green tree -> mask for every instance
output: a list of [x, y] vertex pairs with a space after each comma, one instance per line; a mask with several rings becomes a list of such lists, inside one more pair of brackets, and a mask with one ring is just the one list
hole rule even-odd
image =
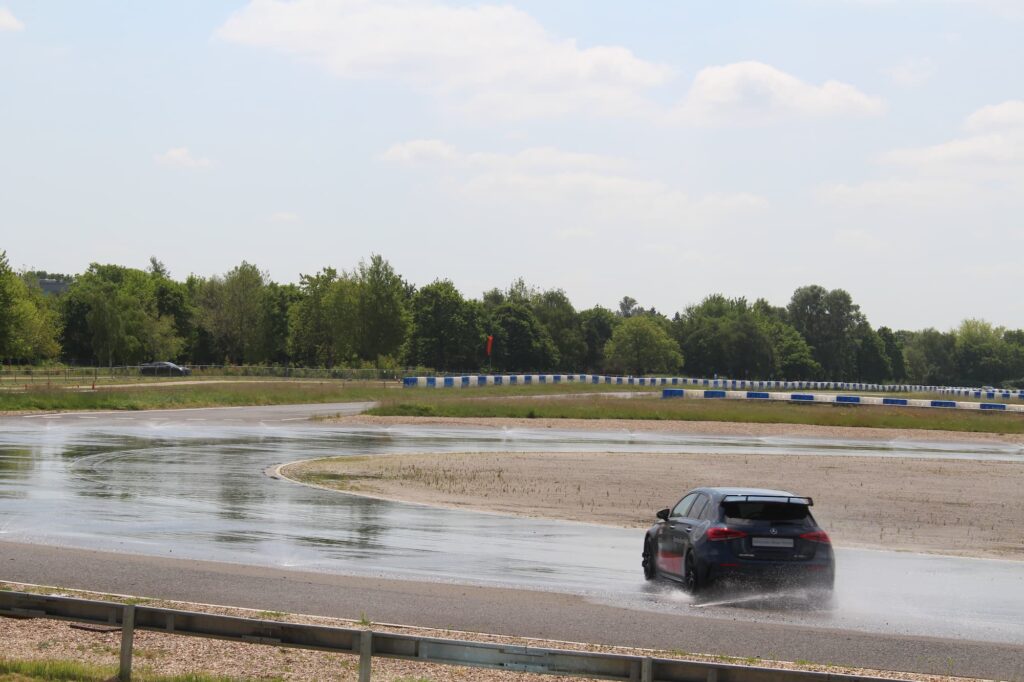
[[16, 275], [10, 267], [5, 251], [0, 251], [0, 359], [7, 359], [11, 357], [13, 340], [15, 332], [15, 314], [14, 309], [17, 297], [16, 282]]
[[956, 342], [954, 334], [940, 332], [931, 327], [924, 330], [907, 334], [905, 342], [905, 354], [908, 377], [913, 383], [927, 385], [954, 385], [957, 381]]
[[262, 292], [262, 314], [260, 322], [258, 345], [260, 349], [258, 355], [266, 362], [279, 365], [289, 363], [291, 359], [288, 342], [290, 310], [298, 297], [298, 288], [293, 284], [282, 285], [271, 281], [266, 284]]
[[555, 289], [536, 294], [531, 301], [533, 311], [550, 335], [557, 349], [560, 362], [559, 370], [568, 372], [577, 371], [585, 364], [587, 349], [580, 317], [562, 289]]
[[65, 358], [71, 361], [95, 361], [107, 364], [128, 364], [155, 359], [176, 359], [183, 349], [183, 341], [192, 326], [192, 312], [187, 299], [187, 292], [182, 285], [169, 279], [165, 269], [156, 260], [150, 272], [111, 264], [92, 263], [85, 273], [75, 278], [59, 301], [63, 318], [61, 342]]
[[683, 356], [677, 344], [660, 324], [649, 315], [637, 315], [625, 319], [615, 329], [605, 348], [606, 367], [612, 371], [623, 372], [636, 375], [658, 372], [674, 372], [682, 368]]
[[197, 299], [200, 323], [210, 334], [215, 344], [223, 353], [228, 362], [241, 363], [257, 362], [262, 359], [258, 354], [261, 350], [260, 333], [264, 312], [264, 302], [263, 291], [268, 277], [256, 266], [244, 261], [222, 277], [216, 276], [204, 281], [199, 290]]
[[26, 274], [20, 277], [12, 271], [7, 263], [5, 254], [0, 251], [0, 360], [34, 363], [56, 357], [60, 353], [57, 339], [59, 328], [59, 316], [53, 306], [46, 300], [34, 276]]
[[832, 380], [856, 379], [856, 352], [855, 331], [863, 317], [847, 291], [840, 289], [829, 291], [817, 284], [796, 289], [787, 308], [790, 323], [805, 339], [812, 348], [815, 359], [821, 366], [825, 378]]
[[889, 327], [881, 326], [876, 331], [884, 346], [891, 370], [890, 375], [893, 380], [897, 382], [902, 382], [906, 380], [907, 376], [906, 368], [902, 344], [896, 334]]
[[792, 380], [809, 380], [822, 375], [822, 368], [815, 359], [811, 348], [795, 328], [777, 319], [762, 319], [761, 324], [773, 349], [774, 364], [772, 373], [768, 378]]
[[884, 382], [892, 376], [892, 369], [890, 359], [883, 340], [871, 327], [866, 320], [861, 320], [855, 329], [854, 336], [856, 351], [856, 358], [857, 376], [860, 381], [879, 383]]
[[771, 341], [744, 298], [730, 299], [717, 294], [709, 296], [700, 304], [687, 308], [685, 315], [678, 318], [674, 324], [675, 336], [687, 360], [688, 371], [705, 376], [718, 375], [736, 378], [751, 378], [768, 376], [772, 373], [775, 363]]
[[993, 326], [984, 320], [968, 319], [963, 321], [955, 333], [955, 352], [959, 384], [971, 386], [996, 385], [1009, 375], [1013, 363], [1011, 350], [1004, 340], [1005, 329]]
[[337, 362], [328, 306], [328, 300], [333, 284], [338, 280], [338, 273], [334, 268], [326, 267], [314, 275], [300, 275], [299, 296], [290, 310], [289, 329], [289, 352], [300, 363], [307, 366], [322, 366], [331, 367]]
[[189, 289], [186, 284], [172, 279], [166, 267], [156, 257], [151, 257], [149, 272], [152, 288], [153, 304], [148, 313], [156, 319], [169, 317], [173, 326], [173, 335], [180, 338], [174, 341], [168, 337], [168, 341], [180, 350], [173, 353], [167, 350], [154, 354], [153, 359], [173, 359], [182, 355], [191, 357], [192, 351], [190, 341], [194, 336], [196, 324], [196, 312], [191, 300]]
[[358, 285], [359, 352], [361, 357], [380, 366], [383, 357], [398, 358], [408, 335], [410, 320], [406, 305], [407, 288], [405, 283], [386, 260], [379, 255], [372, 255], [369, 263], [361, 262], [357, 269], [356, 278]]
[[97, 360], [111, 366], [118, 362], [127, 362], [135, 349], [135, 344], [130, 336], [130, 329], [137, 316], [131, 298], [112, 282], [99, 280], [89, 287], [86, 300], [88, 307], [86, 319], [91, 335], [91, 346]]
[[472, 301], [466, 301], [449, 279], [435, 281], [419, 290], [412, 299], [412, 328], [410, 340], [410, 358], [413, 363], [442, 371], [463, 370], [472, 370], [480, 367], [484, 352], [485, 336], [480, 305]]
[[605, 364], [604, 349], [620, 320], [613, 312], [600, 306], [595, 307], [579, 312], [580, 321], [586, 346], [586, 352], [583, 365], [587, 372], [596, 372], [601, 371]]
[[630, 296], [625, 296], [619, 301], [617, 314], [623, 318], [629, 318], [643, 310], [643, 309], [639, 307], [637, 300]]
[[330, 342], [328, 350], [332, 363], [344, 364], [355, 363], [359, 358], [361, 325], [360, 318], [360, 284], [352, 274], [343, 273], [338, 279], [331, 283], [325, 299], [325, 313], [328, 335]]
[[531, 371], [548, 371], [558, 364], [557, 350], [547, 331], [534, 314], [527, 304], [509, 302], [499, 305], [494, 311], [491, 322], [494, 339], [492, 362], [495, 368], [506, 371], [518, 372]]

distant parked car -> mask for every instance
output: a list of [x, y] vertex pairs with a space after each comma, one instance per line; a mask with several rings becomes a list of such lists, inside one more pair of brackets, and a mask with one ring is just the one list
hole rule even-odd
[[190, 368], [180, 366], [170, 362], [151, 362], [140, 365], [139, 370], [141, 375], [168, 376], [187, 376], [191, 374]]
[[749, 488], [699, 488], [689, 492], [671, 508], [657, 512], [658, 522], [648, 530], [645, 537], [642, 562], [645, 578], [663, 577], [681, 583], [689, 592], [696, 593], [717, 581], [752, 581], [776, 585], [808, 587], [831, 591], [834, 583], [834, 556], [829, 537], [817, 524], [810, 511], [812, 499], [783, 491]]

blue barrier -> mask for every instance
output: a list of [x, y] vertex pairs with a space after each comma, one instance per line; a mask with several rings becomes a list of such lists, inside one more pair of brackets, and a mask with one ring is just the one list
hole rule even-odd
[[862, 399], [858, 396], [854, 396], [840, 395], [836, 397], [835, 402], [845, 404], [860, 404]]
[[685, 398], [685, 389], [664, 389], [662, 392], [662, 398]]
[[758, 392], [748, 391], [746, 394], [746, 398], [751, 399], [759, 399], [757, 400], [766, 399], [770, 399], [770, 394], [766, 392]]
[[435, 387], [436, 385], [436, 377], [427, 377], [426, 385], [429, 387]]
[[983, 403], [979, 406], [981, 410], [992, 410], [1005, 411], [1007, 408], [1006, 404], [998, 403]]
[[790, 400], [795, 401], [802, 401], [806, 402], [810, 401], [814, 401], [815, 397], [811, 394], [803, 394], [795, 393], [790, 395]]
[[884, 406], [885, 405], [904, 406], [908, 406], [909, 404], [908, 399], [894, 398], [883, 398], [882, 402]]
[[723, 390], [706, 390], [702, 393], [704, 398], [725, 398], [727, 393]]
[[954, 408], [958, 405], [955, 401], [931, 400], [930, 405], [931, 407], [944, 408]]

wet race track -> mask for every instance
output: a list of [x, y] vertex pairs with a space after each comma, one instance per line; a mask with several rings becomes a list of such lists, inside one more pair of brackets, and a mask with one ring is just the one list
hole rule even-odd
[[409, 452], [495, 451], [683, 451], [721, 455], [756, 453], [901, 456], [1024, 461], [1024, 450], [1008, 445], [886, 443], [692, 436], [679, 434], [407, 427], [359, 428], [305, 421], [311, 413], [355, 412], [360, 406], [314, 406], [0, 418], [0, 540], [333, 573], [524, 588], [582, 595], [593, 602], [659, 612], [885, 633], [1024, 644], [1024, 563], [838, 548], [836, 598], [831, 608], [814, 607], [797, 595], [757, 595], [695, 604], [677, 588], [644, 583], [639, 564], [643, 532], [575, 523], [533, 520], [380, 501], [323, 491], [273, 478], [267, 474], [277, 464], [314, 457]]

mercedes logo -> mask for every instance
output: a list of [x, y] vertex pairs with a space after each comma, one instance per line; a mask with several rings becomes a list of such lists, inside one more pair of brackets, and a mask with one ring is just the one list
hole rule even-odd
[[771, 535], [777, 535], [778, 533], [777, 529], [773, 528], [772, 527], [769, 531]]

